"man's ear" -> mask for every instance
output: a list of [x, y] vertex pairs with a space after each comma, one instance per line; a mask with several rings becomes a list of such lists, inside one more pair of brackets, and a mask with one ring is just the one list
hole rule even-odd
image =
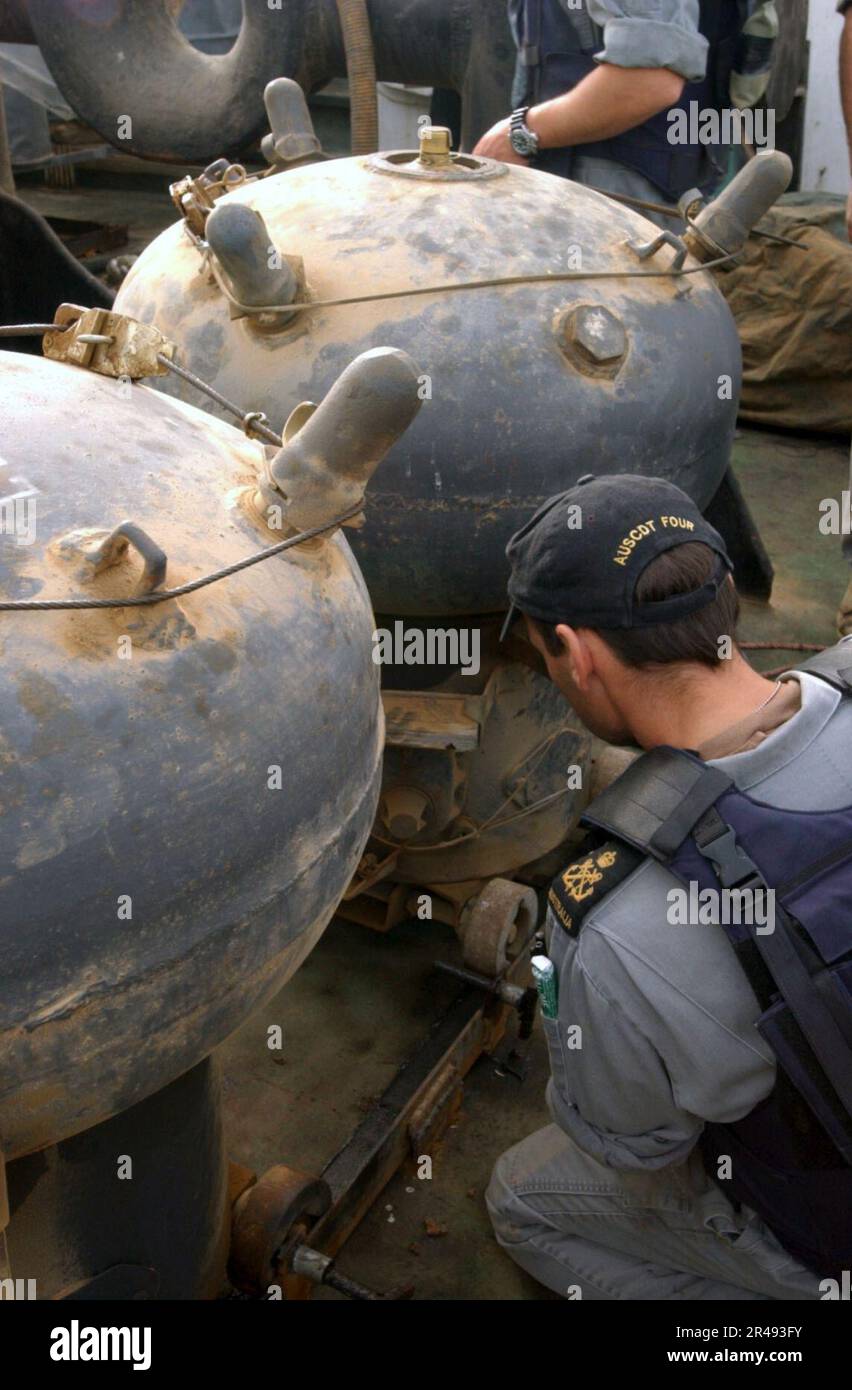
[[580, 690], [586, 690], [594, 670], [594, 663], [588, 646], [579, 631], [565, 624], [558, 624], [554, 630], [565, 648], [563, 659], [567, 658], [571, 680]]

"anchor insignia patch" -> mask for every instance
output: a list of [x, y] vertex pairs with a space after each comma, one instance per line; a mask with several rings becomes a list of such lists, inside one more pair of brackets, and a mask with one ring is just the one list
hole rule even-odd
[[584, 919], [593, 906], [635, 868], [644, 856], [630, 847], [619, 843], [608, 842], [597, 849], [578, 858], [553, 880], [547, 902], [558, 920], [568, 934], [577, 935]]

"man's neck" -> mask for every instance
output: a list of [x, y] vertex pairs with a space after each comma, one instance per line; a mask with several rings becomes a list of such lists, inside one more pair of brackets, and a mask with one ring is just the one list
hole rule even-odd
[[636, 742], [645, 749], [665, 744], [677, 747], [695, 749], [705, 744], [726, 729], [751, 715], [775, 693], [778, 684], [754, 671], [741, 656], [735, 655], [731, 661], [724, 661], [715, 669], [700, 666], [679, 668], [676, 672], [661, 674], [642, 673], [631, 692], [629, 721]]

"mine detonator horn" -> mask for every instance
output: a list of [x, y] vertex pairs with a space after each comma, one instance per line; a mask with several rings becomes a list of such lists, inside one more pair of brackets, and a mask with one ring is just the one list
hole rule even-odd
[[792, 177], [793, 166], [788, 154], [776, 149], [762, 151], [749, 160], [717, 196], [705, 204], [699, 190], [690, 190], [679, 200], [679, 209], [689, 225], [683, 239], [691, 253], [703, 261], [739, 252], [745, 244], [751, 231], [787, 188]]
[[231, 317], [261, 315], [262, 306], [275, 305], [277, 310], [264, 315], [268, 327], [281, 328], [298, 311], [285, 308], [296, 299], [299, 277], [294, 269], [293, 259], [282, 254], [274, 244], [263, 217], [257, 210], [239, 201], [224, 201], [215, 206], [207, 217], [204, 233], [210, 249], [230, 282]]
[[365, 351], [348, 365], [317, 408], [306, 402], [296, 407], [285, 425], [282, 448], [273, 455], [268, 467], [268, 483], [285, 498], [284, 509], [287, 525], [306, 530], [344, 513], [363, 500], [365, 488], [376, 467], [415, 418], [421, 404], [419, 370], [408, 353], [398, 348], [382, 347]]
[[261, 140], [261, 152], [271, 165], [289, 167], [295, 163], [323, 158], [320, 142], [316, 134], [303, 89], [295, 80], [287, 77], [278, 77], [269, 82], [264, 91], [264, 102], [270, 126], [270, 133]]

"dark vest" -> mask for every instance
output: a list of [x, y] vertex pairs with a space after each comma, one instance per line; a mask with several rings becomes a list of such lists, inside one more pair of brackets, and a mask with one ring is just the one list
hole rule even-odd
[[[550, 896], [555, 918], [574, 936], [597, 901], [649, 855], [666, 865], [684, 884], [707, 888], [773, 888], [775, 895], [774, 929], [770, 934], [733, 921], [723, 927], [761, 1008], [756, 1027], [776, 1055], [778, 1079], [769, 1097], [739, 1121], [706, 1125], [700, 1144], [707, 1171], [728, 1197], [756, 1211], [791, 1255], [820, 1276], [837, 1276], [852, 1263], [852, 827], [852, 807], [827, 812], [799, 812], [766, 805], [738, 790], [726, 773], [681, 750], [658, 747], [640, 758], [589, 806], [582, 821], [593, 828], [598, 859], [614, 866], [598, 877], [600, 890], [577, 908], [562, 902], [564, 878], [556, 878]], [[849, 640], [804, 665], [848, 695], [852, 694], [852, 644]], [[601, 856], [603, 843], [626, 852]]]
[[[668, 140], [670, 112], [690, 111], [690, 103], [696, 102], [698, 111], [729, 106], [729, 78], [740, 46], [740, 31], [748, 10], [742, 0], [701, 0], [699, 29], [709, 43], [706, 75], [702, 80], [686, 84], [678, 104], [651, 117], [646, 123], [606, 140], [543, 151], [531, 161], [532, 167], [570, 178], [576, 155], [601, 157], [618, 162], [646, 177], [672, 204], [690, 188], [697, 187], [705, 191], [715, 185], [723, 172], [709, 147], [700, 143], [673, 145]], [[534, 105], [566, 93], [597, 67], [593, 55], [604, 47], [602, 31], [590, 18], [584, 6], [581, 10], [565, 9], [559, 0], [512, 0], [510, 11], [518, 45], [522, 75], [514, 91], [520, 104]]]

